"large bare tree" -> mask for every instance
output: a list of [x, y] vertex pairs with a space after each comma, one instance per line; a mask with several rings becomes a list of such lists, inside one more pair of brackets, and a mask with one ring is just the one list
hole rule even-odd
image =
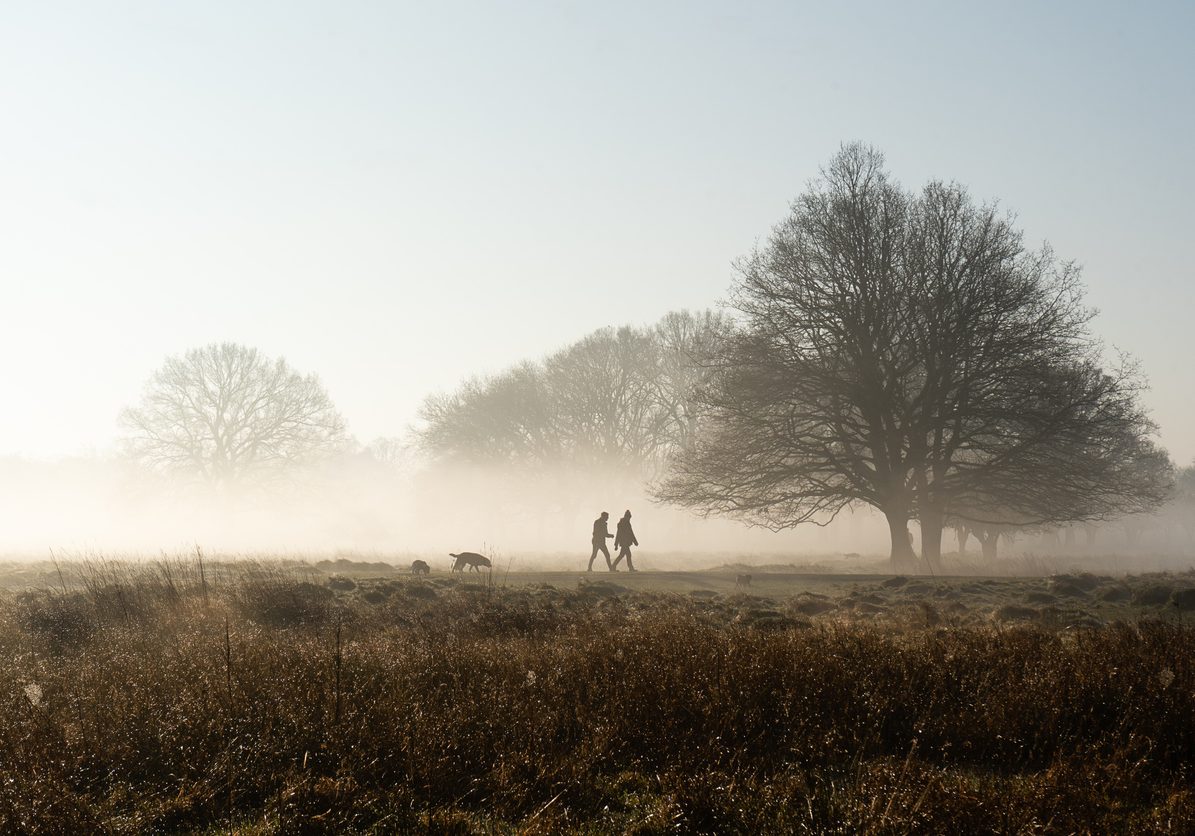
[[126, 432], [124, 443], [129, 454], [150, 467], [195, 478], [216, 486], [276, 478], [298, 464], [307, 463], [336, 451], [345, 441], [344, 423], [317, 377], [297, 373], [282, 358], [270, 359], [251, 347], [220, 342], [168, 358], [147, 383], [139, 406], [123, 411], [120, 421]]
[[902, 569], [916, 564], [907, 523], [919, 517], [928, 560], [937, 563], [944, 520], [971, 515], [993, 525], [1097, 518], [1149, 506], [1165, 494], [1164, 480], [1139, 479], [1136, 461], [1157, 451], [1148, 438], [1153, 428], [1137, 404], [1138, 381], [1130, 368], [1105, 373], [1074, 268], [1056, 261], [1048, 249], [1028, 251], [1019, 232], [992, 206], [977, 206], [957, 184], [930, 183], [919, 195], [908, 194], [889, 179], [878, 151], [854, 144], [843, 148], [763, 245], [741, 263], [732, 301], [745, 326], [732, 341], [704, 398], [709, 414], [699, 441], [675, 457], [671, 474], [658, 488], [660, 498], [708, 513], [728, 514], [776, 529], [831, 519], [846, 506], [865, 503], [881, 510], [890, 525], [892, 562]]

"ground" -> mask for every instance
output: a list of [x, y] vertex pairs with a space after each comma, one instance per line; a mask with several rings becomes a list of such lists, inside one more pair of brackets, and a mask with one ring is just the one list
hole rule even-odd
[[452, 575], [440, 567], [425, 579], [385, 560], [215, 560], [192, 556], [133, 564], [104, 560], [5, 564], [0, 576], [0, 832], [369, 833], [622, 833], [1193, 832], [1195, 797], [1187, 753], [1195, 748], [1195, 572], [1109, 576], [1074, 570], [1047, 577], [908, 577], [856, 572], [799, 573], [782, 564], [745, 567], [734, 561], [697, 571], [623, 573], [506, 570]]

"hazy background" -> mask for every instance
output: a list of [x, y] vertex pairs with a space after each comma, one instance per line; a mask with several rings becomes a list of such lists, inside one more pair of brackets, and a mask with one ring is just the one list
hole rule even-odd
[[[42, 461], [114, 452], [118, 416], [165, 356], [218, 340], [242, 341], [319, 376], [358, 439], [403, 435], [425, 395], [555, 349], [602, 325], [653, 321], [669, 310], [715, 305], [731, 283], [730, 262], [762, 237], [842, 140], [860, 139], [886, 150], [891, 171], [910, 187], [932, 177], [951, 178], [1016, 211], [1030, 240], [1048, 239], [1060, 255], [1083, 263], [1100, 335], [1139, 358], [1154, 387], [1146, 399], [1178, 464], [1195, 459], [1195, 392], [1190, 335], [1195, 283], [1187, 242], [1195, 221], [1193, 4], [1185, 3], [826, 4], [822, 3], [116, 3], [5, 4], [0, 14], [0, 253], [0, 352], [6, 394], [0, 414], [0, 455]], [[27, 495], [7, 458], [9, 495]], [[51, 542], [65, 520], [43, 520]]]

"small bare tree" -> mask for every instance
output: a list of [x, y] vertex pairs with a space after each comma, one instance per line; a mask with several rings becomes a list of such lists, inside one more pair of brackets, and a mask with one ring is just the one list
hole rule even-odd
[[295, 466], [316, 460], [341, 448], [345, 441], [345, 426], [317, 377], [297, 374], [282, 358], [271, 360], [251, 347], [223, 342], [191, 350], [180, 356], [170, 357], [147, 383], [139, 406], [123, 411], [120, 421], [126, 432], [124, 443], [127, 452], [148, 467], [192, 477], [218, 487], [276, 478]]

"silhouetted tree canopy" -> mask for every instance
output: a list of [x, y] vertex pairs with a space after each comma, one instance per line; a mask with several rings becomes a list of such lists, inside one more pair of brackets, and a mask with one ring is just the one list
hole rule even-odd
[[339, 450], [345, 441], [344, 424], [317, 377], [297, 374], [282, 358], [270, 359], [252, 348], [232, 343], [211, 344], [167, 359], [147, 383], [139, 406], [123, 411], [120, 420], [126, 432], [124, 443], [127, 452], [147, 466], [222, 486], [277, 477], [296, 465], [308, 463]]
[[510, 464], [533, 468], [560, 464], [622, 468], [639, 477], [656, 473], [668, 454], [688, 443], [700, 418], [695, 392], [707, 374], [702, 364], [715, 354], [731, 327], [726, 317], [712, 312], [690, 313], [672, 312], [651, 328], [607, 328], [596, 331], [538, 362], [526, 362], [490, 378], [470, 380], [450, 394], [428, 398], [423, 405], [420, 439], [423, 448], [438, 459], [476, 464]]
[[1166, 494], [1164, 454], [1149, 440], [1154, 428], [1138, 405], [1139, 380], [1131, 366], [1105, 370], [1075, 267], [1057, 261], [1049, 249], [1029, 250], [1008, 219], [990, 205], [978, 205], [956, 184], [932, 182], [918, 194], [907, 193], [889, 179], [878, 151], [854, 144], [843, 148], [761, 247], [740, 262], [731, 304], [742, 314], [743, 329], [728, 340], [710, 386], [700, 389], [705, 418], [698, 442], [679, 451], [657, 496], [708, 513], [727, 514], [777, 529], [808, 522], [826, 522], [848, 505], [863, 502], [882, 511], [890, 524], [893, 562], [906, 565], [914, 559], [908, 533], [908, 520], [919, 518], [925, 555], [936, 563], [946, 518], [963, 518], [991, 524], [1032, 524], [1097, 518], [1152, 507]]

